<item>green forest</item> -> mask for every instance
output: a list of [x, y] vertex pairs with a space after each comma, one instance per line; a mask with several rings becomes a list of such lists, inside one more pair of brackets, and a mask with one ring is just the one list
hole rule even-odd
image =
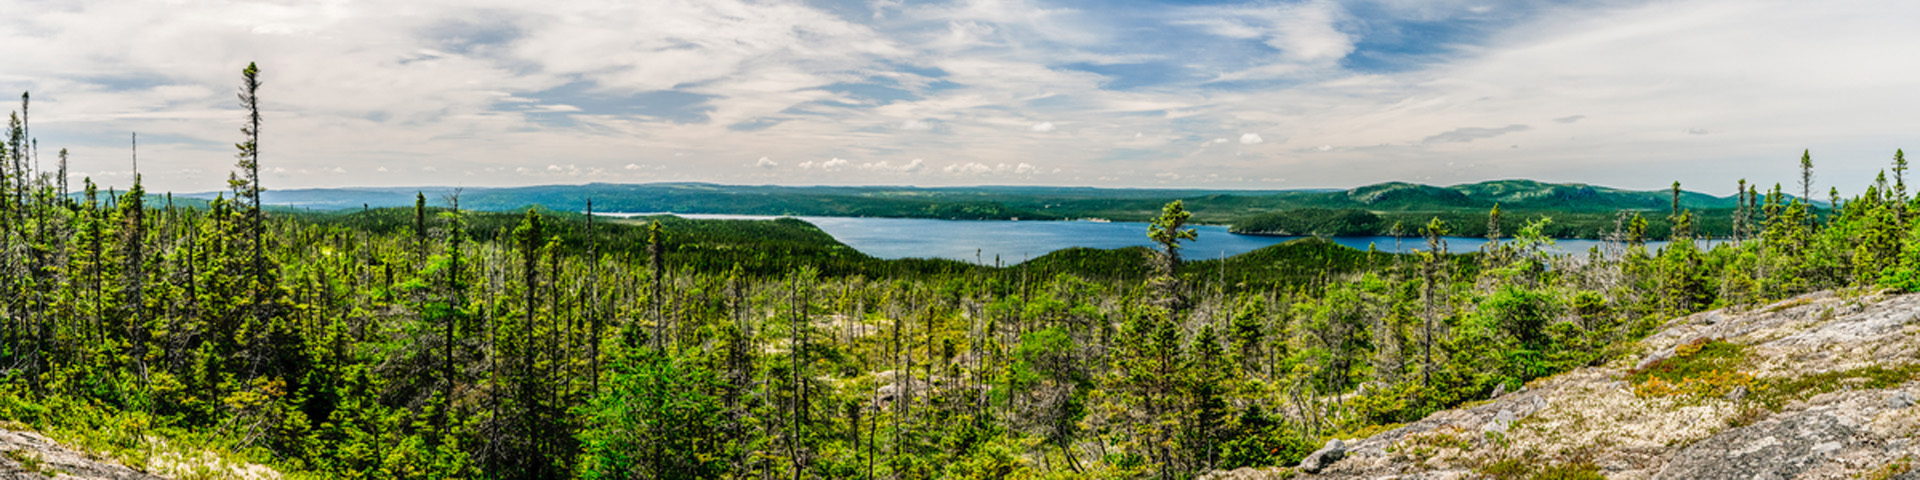
[[[1667, 209], [1606, 214], [1605, 246], [1574, 256], [1549, 252], [1558, 218], [1492, 206], [1476, 215], [1395, 221], [1424, 252], [1402, 255], [1352, 250], [1311, 238], [1221, 260], [1185, 261], [1179, 247], [1196, 236], [1185, 201], [1162, 203], [1146, 232], [1157, 249], [1065, 250], [1018, 265], [873, 259], [798, 221], [697, 221], [662, 216], [620, 221], [536, 208], [504, 213], [477, 211], [454, 191], [432, 208], [420, 193], [414, 206], [315, 213], [262, 209], [260, 169], [271, 162], [272, 145], [260, 145], [259, 71], [249, 64], [241, 78], [235, 167], [222, 197], [188, 205], [142, 189], [103, 193], [90, 179], [67, 185], [64, 152], [42, 162], [33, 149], [26, 94], [7, 128], [0, 194], [0, 428], [41, 431], [140, 468], [187, 448], [265, 465], [294, 478], [1190, 478], [1213, 470], [1294, 464], [1328, 439], [1366, 435], [1576, 367], [1614, 361], [1638, 338], [1674, 316], [1725, 306], [1756, 305], [1833, 287], [1920, 289], [1920, 230], [1898, 150], [1884, 174], [1822, 216], [1810, 207], [1812, 156], [1803, 154], [1798, 192], [1746, 184], [1728, 205], [1695, 210], [1675, 187]], [[1464, 231], [1496, 239], [1478, 252], [1450, 252], [1444, 238]], [[1703, 225], [1723, 225], [1727, 242], [1700, 247]]]
[[[1553, 238], [1599, 238], [1615, 230], [1619, 212], [1645, 213], [1651, 231], [1664, 239], [1672, 225], [1663, 213], [1669, 209], [1669, 191], [1631, 191], [1579, 184], [1554, 184], [1524, 180], [1502, 180], [1444, 187], [1392, 182], [1341, 190], [1297, 190], [1275, 191], [1233, 190], [1126, 189], [1071, 187], [933, 187], [750, 186], [681, 183], [556, 185], [469, 189], [461, 199], [470, 210], [505, 211], [536, 205], [564, 211], [581, 212], [590, 199], [605, 212], [677, 212], [681, 213], [917, 218], [973, 220], [1066, 220], [1095, 218], [1116, 221], [1147, 222], [1159, 215], [1162, 204], [1178, 198], [1197, 216], [1197, 223], [1230, 224], [1236, 233], [1271, 235], [1296, 231], [1302, 222], [1318, 227], [1306, 230], [1328, 236], [1388, 236], [1396, 222], [1414, 228], [1437, 216], [1457, 225], [1456, 235], [1484, 237], [1484, 212], [1497, 205], [1513, 213], [1501, 228], [1512, 232], [1533, 216], [1551, 216], [1557, 221], [1542, 231]], [[263, 202], [268, 208], [333, 210], [410, 206], [418, 192], [425, 190], [432, 205], [445, 206], [440, 197], [453, 190], [443, 187], [426, 189], [375, 188], [307, 189], [268, 192]], [[1697, 235], [1724, 238], [1733, 234], [1729, 220], [1744, 196], [1716, 197], [1682, 190], [1680, 206], [1701, 213], [1692, 227]], [[223, 193], [195, 193], [195, 201], [209, 200]], [[1347, 216], [1327, 224], [1329, 210]], [[1380, 217], [1378, 222], [1362, 222], [1364, 216]]]

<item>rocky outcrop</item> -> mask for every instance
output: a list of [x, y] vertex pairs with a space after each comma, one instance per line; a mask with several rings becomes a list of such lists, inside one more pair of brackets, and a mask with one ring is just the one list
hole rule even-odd
[[66, 447], [36, 433], [0, 430], [0, 480], [60, 479], [159, 480], [163, 478], [134, 470], [119, 464], [97, 460], [92, 456]]
[[[1212, 478], [1283, 478], [1398, 479], [1482, 478], [1491, 467], [1506, 462], [1533, 466], [1572, 465], [1613, 479], [1715, 479], [1888, 478], [1920, 480], [1920, 441], [1920, 411], [1914, 398], [1920, 394], [1920, 295], [1821, 292], [1761, 307], [1717, 310], [1674, 319], [1640, 343], [1637, 355], [1539, 380], [1478, 405], [1441, 412], [1381, 434], [1344, 443], [1344, 456], [1317, 469], [1247, 469], [1216, 473]], [[1719, 340], [1742, 346], [1737, 386], [1697, 395], [1666, 395], [1637, 391], [1628, 374], [1678, 357], [1683, 345]]]
[[1338, 461], [1344, 457], [1346, 450], [1345, 443], [1338, 439], [1332, 439], [1323, 448], [1311, 454], [1302, 461], [1299, 469], [1304, 472], [1311, 473], [1319, 473], [1328, 466]]

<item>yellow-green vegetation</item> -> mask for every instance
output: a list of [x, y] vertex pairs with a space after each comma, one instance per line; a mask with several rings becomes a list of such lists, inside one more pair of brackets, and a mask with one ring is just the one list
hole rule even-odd
[[1910, 456], [1904, 456], [1896, 460], [1861, 474], [1857, 478], [1864, 480], [1890, 480], [1913, 470], [1913, 458]]
[[1753, 383], [1753, 375], [1739, 371], [1746, 359], [1743, 346], [1721, 340], [1705, 338], [1676, 346], [1672, 356], [1640, 370], [1631, 372], [1628, 378], [1634, 385], [1635, 393], [1643, 397], [1683, 395], [1696, 398], [1701, 397], [1725, 395], [1737, 388], [1749, 386]]
[[1752, 390], [1750, 400], [1771, 410], [1778, 410], [1789, 403], [1810, 398], [1817, 395], [1848, 389], [1853, 390], [1871, 390], [1893, 388], [1915, 380], [1920, 380], [1920, 363], [1891, 365], [1874, 365], [1838, 371], [1825, 372], [1790, 378], [1770, 378], [1760, 381]]
[[39, 453], [25, 450], [0, 450], [0, 454], [18, 463], [25, 471], [51, 477], [55, 477], [64, 472], [45, 464], [43, 459]]
[[1538, 459], [1528, 458], [1506, 458], [1481, 467], [1476, 471], [1492, 480], [1605, 480], [1605, 476], [1601, 474], [1598, 466], [1590, 462], [1568, 463], [1560, 463], [1540, 465]]

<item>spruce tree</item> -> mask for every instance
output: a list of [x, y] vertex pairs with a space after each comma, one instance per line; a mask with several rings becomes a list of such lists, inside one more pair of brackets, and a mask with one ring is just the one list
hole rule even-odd
[[1428, 249], [1420, 254], [1423, 261], [1422, 277], [1424, 282], [1423, 299], [1424, 304], [1422, 334], [1422, 377], [1423, 385], [1432, 385], [1432, 373], [1437, 367], [1433, 357], [1433, 352], [1435, 331], [1441, 319], [1441, 311], [1444, 292], [1442, 283], [1446, 272], [1450, 267], [1446, 258], [1446, 242], [1444, 238], [1452, 232], [1450, 226], [1438, 217], [1434, 217], [1421, 231], [1426, 238]]
[[1801, 184], [1803, 192], [1802, 199], [1807, 202], [1811, 202], [1811, 189], [1814, 181], [1813, 166], [1810, 156], [1810, 150], [1803, 150], [1803, 155], [1800, 161], [1801, 177]]
[[1186, 210], [1181, 200], [1174, 200], [1163, 207], [1162, 214], [1153, 220], [1149, 227], [1148, 237], [1160, 247], [1155, 263], [1157, 276], [1151, 281], [1157, 291], [1156, 304], [1171, 310], [1178, 310], [1184, 303], [1179, 297], [1179, 283], [1176, 275], [1181, 262], [1179, 252], [1181, 240], [1197, 240], [1197, 230], [1185, 227], [1192, 214]]

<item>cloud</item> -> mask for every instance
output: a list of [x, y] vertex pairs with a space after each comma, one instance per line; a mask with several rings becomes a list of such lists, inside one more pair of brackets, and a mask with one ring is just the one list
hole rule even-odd
[[1457, 143], [1466, 143], [1476, 140], [1495, 137], [1509, 133], [1530, 130], [1529, 126], [1519, 124], [1507, 125], [1509, 126], [1495, 128], [1465, 127], [1458, 128], [1427, 137], [1420, 142], [1424, 144]]
[[[408, 2], [403, 16], [377, 3], [69, 2], [52, 11], [36, 1], [0, 0], [0, 10], [37, 12], [0, 23], [0, 39], [14, 55], [0, 78], [0, 91], [33, 91], [34, 132], [50, 150], [73, 148], [73, 172], [118, 172], [126, 130], [155, 138], [141, 149], [170, 167], [148, 173], [150, 190], [220, 190], [240, 119], [230, 93], [245, 61], [261, 59], [268, 103], [267, 164], [281, 188], [434, 184], [448, 172], [473, 172], [473, 184], [536, 185], [596, 171], [674, 171], [678, 180], [717, 181], [752, 177], [727, 159], [757, 159], [776, 144], [784, 158], [825, 159], [774, 165], [778, 183], [849, 183], [898, 181], [882, 175], [835, 175], [832, 158], [887, 159], [894, 172], [923, 157], [919, 183], [1022, 182], [1018, 159], [1046, 159], [1033, 177], [1055, 170], [1100, 186], [1148, 185], [1157, 180], [1142, 162], [1174, 162], [1189, 182], [1287, 177], [1308, 186], [1349, 186], [1396, 178], [1465, 183], [1490, 170], [1444, 169], [1446, 161], [1502, 166], [1501, 174], [1656, 189], [1639, 171], [1669, 165], [1688, 184], [1713, 184], [1730, 169], [1754, 169], [1746, 176], [1791, 178], [1792, 161], [1754, 166], [1750, 160], [1810, 147], [1835, 158], [1880, 158], [1911, 136], [1902, 112], [1920, 109], [1920, 66], [1885, 46], [1920, 44], [1920, 32], [1901, 22], [1920, 16], [1920, 3], [1865, 0], [1840, 9], [1780, 1], [1569, 2], [1358, 0], [1086, 3], [1037, 0], [892, 1], [670, 0], [612, 5]], [[1276, 144], [1311, 139], [1257, 163], [1225, 145], [1250, 133]], [[1874, 166], [1834, 164], [1827, 179], [1872, 178]], [[1753, 65], [1797, 65], [1795, 76], [1754, 74]], [[527, 162], [538, 158], [568, 158], [558, 171]], [[1515, 121], [1527, 121], [1541, 132], [1513, 136]], [[882, 161], [841, 161], [841, 172]], [[350, 174], [302, 176], [339, 167]]]
[[957, 164], [951, 164], [943, 168], [943, 172], [952, 175], [981, 176], [997, 175], [1006, 176], [1029, 176], [1040, 172], [1040, 168], [1024, 162], [1015, 164], [999, 163], [990, 166], [979, 162], [968, 162]]
[[1290, 4], [1262, 4], [1242, 6], [1204, 7], [1190, 9], [1175, 23], [1196, 27], [1208, 33], [1229, 39], [1258, 41], [1279, 54], [1265, 58], [1250, 67], [1219, 74], [1215, 81], [1238, 81], [1280, 78], [1326, 71], [1356, 51], [1355, 35], [1342, 30], [1350, 15], [1340, 4], [1329, 0], [1319, 0]]
[[905, 173], [916, 173], [924, 169], [924, 161], [921, 159], [914, 159], [901, 165], [894, 165], [886, 161], [870, 162], [861, 164], [858, 168], [862, 170], [883, 171], [889, 171]]
[[1686, 130], [1686, 133], [1693, 135], [1706, 135], [1712, 132], [1708, 130], [1703, 128], [1691, 128]]
[[766, 169], [771, 169], [779, 166], [778, 162], [772, 160], [768, 157], [762, 155], [754, 164], [757, 168]]
[[825, 161], [817, 162], [810, 160], [803, 162], [798, 165], [800, 169], [813, 169], [818, 168], [819, 170], [831, 172], [838, 171], [848, 166], [851, 162], [847, 160], [835, 157]]
[[1259, 144], [1264, 142], [1260, 135], [1253, 133], [1246, 133], [1241, 136], [1239, 140], [1241, 144], [1250, 145]]

